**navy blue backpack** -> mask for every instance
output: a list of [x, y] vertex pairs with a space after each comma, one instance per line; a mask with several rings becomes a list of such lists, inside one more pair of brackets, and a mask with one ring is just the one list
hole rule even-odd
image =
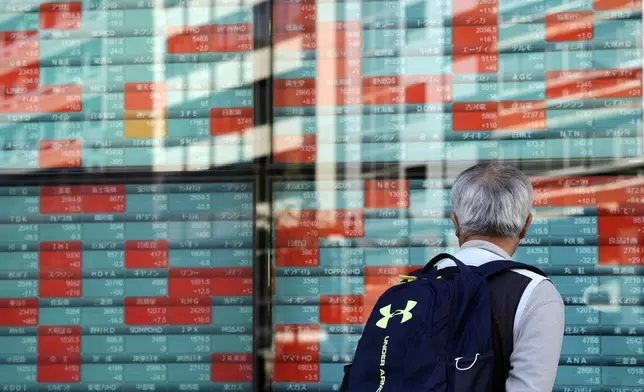
[[[492, 344], [492, 321], [490, 295], [487, 279], [505, 270], [521, 268], [546, 276], [541, 270], [533, 266], [506, 260], [495, 261], [471, 268], [449, 254], [440, 254], [428, 262], [424, 268], [414, 271], [401, 282], [385, 291], [379, 298], [365, 325], [351, 365], [346, 365], [340, 392], [487, 392], [495, 364]], [[461, 273], [451, 274], [449, 278], [441, 277], [435, 265], [443, 259], [452, 259]]]

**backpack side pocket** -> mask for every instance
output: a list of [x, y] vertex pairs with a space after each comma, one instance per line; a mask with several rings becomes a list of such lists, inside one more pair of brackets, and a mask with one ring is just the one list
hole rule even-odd
[[455, 387], [453, 392], [486, 392], [492, 377], [494, 366], [494, 353], [492, 351], [482, 354], [478, 353], [470, 356], [454, 358], [449, 366], [452, 373]]

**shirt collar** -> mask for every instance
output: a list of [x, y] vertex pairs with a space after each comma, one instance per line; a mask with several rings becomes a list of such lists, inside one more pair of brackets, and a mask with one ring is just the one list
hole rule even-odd
[[466, 242], [461, 246], [461, 250], [472, 248], [477, 248], [489, 251], [504, 259], [511, 260], [513, 259], [507, 252], [497, 245], [492, 243], [488, 241], [480, 240], [471, 240]]
[[[500, 247], [490, 242], [482, 240], [471, 240], [463, 244], [458, 252], [454, 256], [466, 265], [477, 267], [488, 262], [501, 259], [512, 260], [511, 256]], [[438, 262], [436, 266], [439, 269], [455, 266], [454, 262], [449, 259], [445, 259]]]

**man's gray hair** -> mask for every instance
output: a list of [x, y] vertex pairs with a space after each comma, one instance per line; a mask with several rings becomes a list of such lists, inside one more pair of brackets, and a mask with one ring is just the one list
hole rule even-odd
[[533, 197], [533, 191], [530, 179], [518, 169], [512, 166], [495, 163], [481, 163], [467, 169], [460, 174], [452, 185], [451, 198], [454, 212], [459, 224], [460, 234], [463, 238], [475, 235], [500, 236], [519, 236], [532, 209]]

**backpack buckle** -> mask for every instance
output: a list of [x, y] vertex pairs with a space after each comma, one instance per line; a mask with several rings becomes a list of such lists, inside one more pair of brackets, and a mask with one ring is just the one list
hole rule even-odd
[[394, 285], [400, 285], [402, 284], [409, 283], [418, 279], [416, 276], [406, 275], [399, 275], [400, 281], [395, 283]]

